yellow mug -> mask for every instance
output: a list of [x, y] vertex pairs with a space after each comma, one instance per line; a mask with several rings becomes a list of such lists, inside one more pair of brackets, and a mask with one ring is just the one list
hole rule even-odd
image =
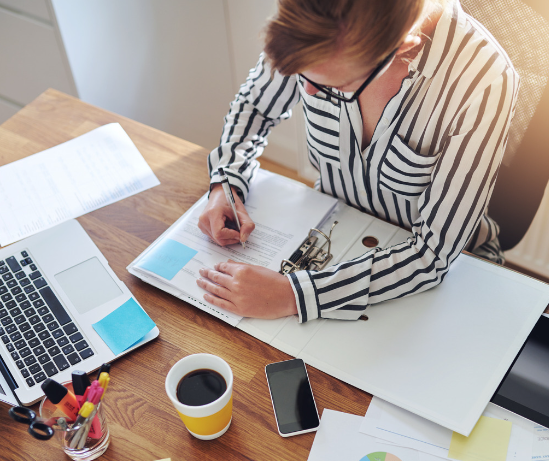
[[[229, 428], [232, 418], [232, 400], [233, 378], [232, 370], [224, 360], [212, 354], [201, 353], [187, 356], [177, 362], [170, 370], [166, 378], [165, 386], [167, 394], [176, 410], [189, 432], [197, 438], [204, 440], [212, 440], [224, 434]], [[178, 399], [177, 392], [181, 380], [190, 373], [198, 370], [213, 370], [222, 376], [226, 384], [226, 389], [220, 397], [209, 403], [202, 405], [188, 405], [183, 403]]]

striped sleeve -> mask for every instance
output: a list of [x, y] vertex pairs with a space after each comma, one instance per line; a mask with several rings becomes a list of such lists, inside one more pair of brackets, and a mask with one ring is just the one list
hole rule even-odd
[[[430, 289], [443, 280], [451, 264], [474, 234], [487, 208], [502, 157], [518, 90], [518, 76], [512, 67], [507, 66], [495, 74], [489, 72], [467, 84], [472, 91], [459, 94], [462, 102], [453, 115], [453, 120], [443, 138], [428, 185], [421, 194], [418, 202], [419, 216], [413, 223], [413, 236], [403, 243], [384, 249], [376, 249], [350, 261], [346, 261], [317, 272], [303, 271], [289, 275], [297, 302], [300, 322], [318, 318], [359, 319], [367, 305], [402, 297]], [[494, 64], [487, 59], [485, 66]]]
[[226, 172], [230, 183], [241, 191], [245, 200], [249, 190], [249, 183], [259, 165], [256, 159], [263, 151], [267, 143], [267, 137], [273, 127], [279, 124], [281, 120], [290, 118], [292, 107], [296, 105], [300, 98], [298, 89], [296, 76], [283, 76], [276, 72], [272, 72], [262, 52], [255, 68], [251, 70], [246, 82], [242, 85], [235, 99], [231, 104], [229, 112], [225, 118], [219, 147], [212, 151], [208, 158], [208, 167], [211, 180], [211, 184], [219, 183], [217, 168], [221, 166], [227, 167]]

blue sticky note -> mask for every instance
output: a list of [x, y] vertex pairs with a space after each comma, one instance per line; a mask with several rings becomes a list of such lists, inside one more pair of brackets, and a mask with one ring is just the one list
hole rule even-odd
[[98, 322], [92, 325], [95, 330], [105, 342], [115, 355], [119, 354], [135, 344], [154, 328], [155, 324], [147, 314], [137, 303], [132, 297], [130, 299], [114, 311]]
[[139, 267], [154, 273], [168, 280], [172, 280], [175, 275], [199, 252], [171, 239], [164, 239], [138, 263]]

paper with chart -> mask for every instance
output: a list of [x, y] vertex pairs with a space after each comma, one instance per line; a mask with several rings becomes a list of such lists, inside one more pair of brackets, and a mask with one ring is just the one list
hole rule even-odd
[[158, 180], [130, 138], [118, 123], [111, 123], [57, 146], [0, 167], [0, 245], [4, 246], [54, 226], [69, 219], [75, 218], [160, 184]]
[[[360, 427], [360, 432], [374, 437], [378, 440], [417, 450], [437, 456], [443, 459], [474, 459], [456, 455], [466, 438], [450, 430], [378, 398], [374, 396]], [[532, 450], [533, 434], [523, 419], [501, 408], [490, 403], [468, 438], [474, 443], [468, 456], [474, 456], [475, 461], [520, 461], [532, 459]]]
[[320, 426], [315, 436], [314, 442], [307, 461], [327, 461], [342, 460], [365, 461], [440, 461], [440, 458], [415, 450], [386, 443], [375, 438], [359, 432], [362, 417], [332, 410], [324, 409], [321, 420]]
[[165, 233], [142, 255], [130, 265], [131, 269], [151, 277], [160, 277], [159, 281], [177, 289], [183, 294], [199, 301], [198, 307], [235, 326], [240, 321], [241, 317], [207, 303], [203, 298], [205, 291], [196, 285], [196, 280], [200, 277], [199, 270], [204, 267], [213, 269], [216, 263], [232, 260], [269, 268], [278, 272], [282, 259], [289, 258], [305, 238], [311, 227], [318, 225], [328, 216], [337, 203], [335, 198], [320, 193], [296, 182], [265, 171], [260, 169], [252, 184], [246, 203], [247, 211], [256, 226], [246, 243], [246, 249], [239, 244], [223, 247], [215, 243], [198, 228], [198, 220], [207, 202], [207, 195], [203, 197]]

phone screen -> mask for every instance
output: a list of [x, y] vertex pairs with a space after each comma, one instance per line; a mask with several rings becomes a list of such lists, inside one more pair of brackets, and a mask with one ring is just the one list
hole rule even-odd
[[266, 367], [267, 377], [280, 432], [285, 434], [312, 429], [319, 426], [319, 419], [304, 363], [301, 359], [297, 359], [271, 364]]

